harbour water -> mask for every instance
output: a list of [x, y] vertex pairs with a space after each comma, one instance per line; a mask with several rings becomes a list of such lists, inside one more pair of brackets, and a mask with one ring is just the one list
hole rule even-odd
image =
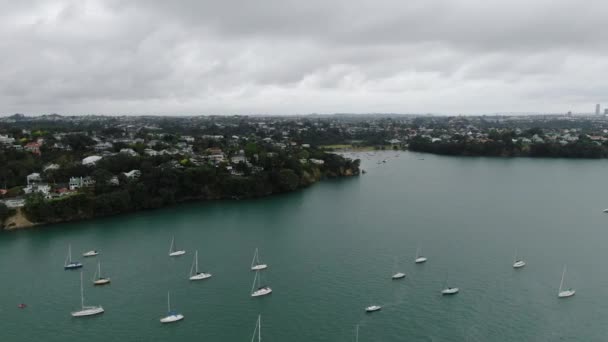
[[[359, 177], [325, 181], [299, 192], [256, 200], [195, 203], [104, 219], [51, 226], [0, 234], [0, 341], [249, 341], [261, 313], [263, 341], [353, 341], [355, 324], [360, 324], [360, 341], [605, 341], [608, 334], [608, 266], [608, 215], [601, 212], [608, 206], [608, 160], [464, 158], [390, 151], [358, 154], [367, 173]], [[79, 271], [63, 271], [68, 244], [72, 245], [74, 259], [84, 262], [85, 303], [103, 306], [106, 312], [97, 317], [71, 318], [70, 312], [79, 308]], [[249, 269], [255, 247], [268, 267], [262, 278], [274, 291], [264, 298], [249, 297], [254, 274]], [[166, 314], [166, 291], [171, 290], [172, 307], [186, 316], [182, 322], [162, 326], [158, 320]], [[210, 279], [191, 283], [188, 278], [195, 248], [199, 255], [199, 270], [214, 274]], [[556, 298], [563, 265], [568, 264], [565, 286], [577, 288], [574, 298]], [[95, 288], [91, 282], [98, 259], [112, 284]], [[178, 248], [188, 250], [184, 257], [168, 258], [168, 249], [173, 235]], [[452, 298], [439, 295], [446, 279], [461, 292]], [[518, 270], [511, 268], [516, 249], [528, 266]], [[418, 245], [429, 260], [424, 265], [413, 264]], [[395, 257], [406, 279], [393, 282]], [[364, 308], [371, 304], [383, 305], [382, 311], [365, 315]], [[85, 259], [80, 254], [91, 249], [100, 249], [100, 256]], [[19, 303], [28, 304], [24, 310], [17, 307]]]

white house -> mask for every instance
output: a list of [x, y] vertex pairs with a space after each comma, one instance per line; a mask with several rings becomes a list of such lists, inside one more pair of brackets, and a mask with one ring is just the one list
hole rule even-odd
[[27, 185], [33, 185], [38, 183], [41, 182], [41, 178], [39, 173], [32, 173], [26, 177]]
[[69, 189], [71, 190], [75, 190], [80, 188], [92, 186], [95, 184], [95, 180], [90, 177], [71, 177], [69, 183]]
[[131, 179], [138, 179], [141, 175], [141, 171], [137, 170], [130, 170], [132, 171], [122, 173], [128, 178]]
[[98, 161], [102, 159], [102, 157], [100, 156], [90, 156], [83, 159], [82, 162], [83, 165], [91, 166], [95, 165]]

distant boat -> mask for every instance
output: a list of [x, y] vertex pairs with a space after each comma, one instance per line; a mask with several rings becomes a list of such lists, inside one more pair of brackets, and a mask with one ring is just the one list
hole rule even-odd
[[71, 312], [72, 317], [79, 317], [90, 316], [100, 314], [104, 312], [104, 309], [100, 306], [85, 306], [84, 303], [83, 277], [82, 271], [80, 275], [81, 285], [81, 310]]
[[167, 316], [164, 317], [160, 319], [161, 324], [162, 323], [171, 323], [179, 321], [183, 319], [184, 317], [182, 314], [171, 310], [170, 301], [170, 294], [168, 291], [167, 298], [168, 312]]
[[397, 271], [398, 267], [397, 257], [396, 259], [395, 257], [394, 266], [394, 273], [391, 278], [394, 280], [397, 280], [402, 279], [406, 277], [405, 273], [404, 273]]
[[196, 249], [193, 264], [191, 267], [189, 279], [193, 281], [197, 280], [201, 280], [209, 278], [213, 275], [208, 273], [203, 272], [199, 272], [198, 265], [198, 252]]
[[523, 259], [519, 258], [518, 259], [517, 251], [517, 249], [515, 255], [514, 259], [513, 268], [521, 268], [525, 266], [526, 264], [526, 263]]
[[374, 312], [379, 311], [383, 308], [382, 307], [378, 305], [372, 305], [365, 308], [365, 312], [370, 313]]
[[259, 253], [258, 248], [256, 248], [254, 254], [251, 265], [251, 270], [254, 271], [263, 270], [267, 268], [268, 266], [265, 264], [261, 263], [259, 256]]
[[268, 286], [264, 285], [261, 285], [261, 276], [259, 272], [260, 271], [256, 271], [251, 291], [251, 296], [254, 297], [264, 296], [269, 294], [272, 293], [272, 289]]
[[608, 208], [606, 209], [603, 210], [604, 213], [608, 213]]
[[560, 298], [565, 298], [570, 297], [574, 295], [576, 291], [574, 289], [570, 288], [569, 288], [566, 290], [562, 290], [565, 276], [566, 272], [566, 266], [564, 265], [562, 276], [559, 289], [558, 296]]
[[420, 250], [421, 252], [421, 248], [418, 247], [416, 252], [415, 263], [419, 264], [420, 263], [425, 263], [427, 260], [427, 258], [421, 255]]
[[75, 269], [80, 268], [83, 266], [81, 262], [75, 261], [72, 260], [71, 251], [71, 245], [68, 245], [68, 252], [64, 265], [64, 269], [66, 270], [71, 269]]
[[256, 332], [257, 334], [257, 341], [260, 342], [261, 342], [261, 315], [258, 315], [258, 317], [256, 323], [256, 327], [255, 327], [251, 341], [252, 342], [254, 342], [256, 339]]
[[446, 275], [446, 279], [443, 290], [441, 292], [442, 295], [453, 295], [458, 293], [459, 292], [459, 288], [452, 287], [448, 286], [448, 278]]
[[100, 253], [99, 252], [95, 250], [90, 250], [92, 251], [88, 251], [84, 253], [83, 252], [83, 257], [91, 257], [96, 256]]
[[102, 277], [101, 273], [101, 269], [100, 262], [98, 262], [98, 268], [95, 274], [94, 273], [94, 277], [93, 281], [94, 285], [102, 285], [109, 284], [111, 280], [109, 279], [111, 278], [106, 278]]
[[175, 241], [174, 237], [172, 237], [171, 246], [170, 245], [169, 256], [171, 257], [180, 256], [185, 254], [186, 253], [185, 250], [175, 250]]

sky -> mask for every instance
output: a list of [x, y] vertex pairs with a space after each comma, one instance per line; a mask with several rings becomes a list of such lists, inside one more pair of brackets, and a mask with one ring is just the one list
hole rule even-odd
[[608, 108], [608, 1], [542, 0], [500, 0], [325, 0], [321, 1], [255, 0], [128, 0], [0, 0], [0, 113], [121, 114], [207, 115], [220, 114], [393, 113], [478, 114], [533, 112], [537, 113], [594, 112], [596, 103]]

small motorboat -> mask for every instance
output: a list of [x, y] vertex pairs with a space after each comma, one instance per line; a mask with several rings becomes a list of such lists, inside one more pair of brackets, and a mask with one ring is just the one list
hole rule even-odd
[[100, 253], [96, 250], [91, 250], [89, 251], [88, 251], [84, 253], [83, 252], [83, 257], [91, 257], [96, 256]]
[[608, 208], [606, 209], [603, 210], [604, 213], [608, 213]]
[[375, 311], [380, 311], [382, 307], [378, 305], [372, 305], [370, 306], [365, 308], [365, 311], [368, 313], [377, 312]]
[[18, 306], [18, 308], [23, 309], [27, 307], [27, 305], [23, 303], [20, 303]]

